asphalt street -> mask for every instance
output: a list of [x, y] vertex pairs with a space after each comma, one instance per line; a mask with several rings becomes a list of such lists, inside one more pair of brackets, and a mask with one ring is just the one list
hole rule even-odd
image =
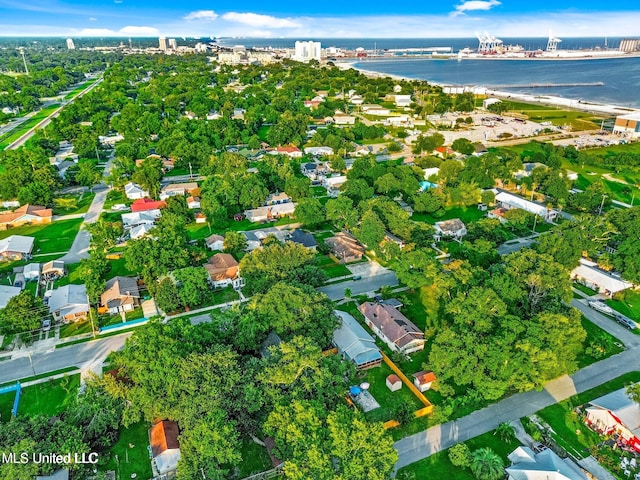
[[332, 300], [339, 300], [344, 298], [344, 292], [346, 288], [350, 289], [353, 295], [357, 295], [377, 290], [382, 287], [387, 285], [392, 287], [398, 285], [398, 280], [394, 272], [390, 271], [378, 275], [356, 280], [341, 282], [334, 285], [330, 285], [318, 288], [317, 290], [326, 294]]

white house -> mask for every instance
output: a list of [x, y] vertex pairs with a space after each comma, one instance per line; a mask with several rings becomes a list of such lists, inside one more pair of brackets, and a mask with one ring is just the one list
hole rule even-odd
[[10, 299], [20, 294], [22, 288], [6, 285], [0, 285], [0, 309], [5, 308], [8, 303]]
[[134, 212], [123, 214], [121, 216], [124, 228], [127, 229], [135, 227], [141, 225], [149, 225], [154, 226], [156, 219], [160, 217], [161, 213], [160, 209], [153, 209], [148, 211], [140, 212]]
[[181, 456], [179, 440], [179, 430], [177, 422], [165, 420], [154, 424], [149, 431], [149, 436], [153, 470], [159, 475], [166, 475], [176, 470]]
[[633, 448], [636, 452], [640, 452], [640, 405], [631, 399], [627, 393], [625, 387], [591, 401], [589, 406], [585, 410], [586, 415], [585, 422], [594, 429], [600, 433], [607, 435], [617, 435], [628, 447]]
[[422, 370], [413, 374], [414, 382], [413, 382], [416, 387], [420, 392], [424, 392], [430, 389], [433, 382], [436, 381], [436, 375], [431, 371], [426, 371]]
[[505, 469], [508, 476], [508, 480], [589, 480], [587, 476], [578, 465], [569, 459], [562, 459], [554, 452], [547, 448], [537, 453], [528, 447], [521, 446], [512, 452], [508, 457], [513, 464]]
[[216, 251], [220, 251], [224, 250], [224, 238], [222, 235], [214, 234], [205, 239], [205, 243], [210, 250]]
[[409, 107], [413, 102], [411, 98], [411, 95], [400, 95], [396, 94], [394, 100], [395, 105], [400, 108], [407, 107]]
[[323, 156], [332, 155], [334, 152], [332, 148], [327, 146], [319, 146], [317, 147], [308, 147], [304, 148], [304, 153], [307, 155], [319, 156]]
[[333, 119], [333, 120], [336, 125], [351, 125], [355, 124], [356, 117], [337, 110], [334, 114]]
[[132, 200], [141, 199], [149, 196], [149, 192], [145, 190], [137, 184], [132, 182], [130, 182], [125, 185], [125, 194], [128, 198]]
[[89, 301], [87, 295], [86, 289], [84, 285], [78, 285], [71, 284], [54, 289], [48, 303], [49, 310], [56, 321], [62, 321], [65, 323], [85, 318], [89, 312]]
[[598, 268], [597, 263], [581, 258], [580, 265], [572, 270], [571, 274], [571, 278], [601, 293], [611, 296], [618, 292], [632, 287], [633, 284], [622, 279], [620, 275], [608, 272]]
[[459, 219], [451, 219], [444, 221], [436, 222], [434, 226], [435, 230], [434, 238], [438, 241], [443, 237], [451, 237], [457, 240], [461, 239], [463, 237], [467, 234], [467, 230], [465, 224]]
[[130, 239], [134, 240], [142, 237], [148, 234], [150, 230], [154, 228], [155, 224], [140, 224], [135, 226], [129, 230], [129, 235]]
[[359, 370], [375, 367], [380, 365], [382, 361], [382, 356], [372, 336], [359, 324], [355, 318], [348, 313], [334, 309], [334, 313], [341, 319], [341, 325], [333, 333], [333, 343], [337, 348], [340, 355], [345, 359], [353, 362]]
[[244, 213], [246, 218], [251, 222], [262, 222], [274, 220], [286, 216], [290, 216], [294, 215], [296, 203], [291, 202], [267, 206], [260, 207], [256, 209], [246, 210]]
[[497, 204], [502, 207], [507, 209], [516, 208], [522, 209], [530, 213], [542, 217], [546, 222], [551, 222], [559, 215], [558, 211], [543, 205], [527, 200], [522, 197], [504, 191], [500, 191], [495, 198]]
[[198, 189], [198, 184], [195, 182], [188, 182], [186, 183], [175, 183], [166, 185], [161, 189], [160, 194], [160, 200], [165, 200], [169, 197], [177, 195], [184, 195], [192, 193], [194, 190]]

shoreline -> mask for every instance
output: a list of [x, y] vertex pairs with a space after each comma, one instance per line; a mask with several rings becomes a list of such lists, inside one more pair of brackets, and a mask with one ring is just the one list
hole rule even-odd
[[554, 95], [543, 95], [527, 94], [497, 90], [490, 87], [486, 87], [475, 85], [457, 85], [445, 84], [428, 80], [415, 78], [394, 74], [388, 74], [360, 67], [355, 64], [358, 62], [342, 62], [335, 65], [339, 68], [344, 69], [352, 68], [357, 71], [370, 78], [383, 78], [388, 77], [395, 80], [412, 82], [417, 81], [425, 82], [431, 85], [442, 87], [443, 89], [450, 88], [462, 89], [466, 92], [471, 92], [478, 95], [485, 95], [503, 99], [510, 99], [527, 103], [548, 105], [556, 107], [561, 107], [603, 115], [625, 115], [635, 113], [640, 113], [640, 109], [636, 108], [588, 101], [571, 99]]

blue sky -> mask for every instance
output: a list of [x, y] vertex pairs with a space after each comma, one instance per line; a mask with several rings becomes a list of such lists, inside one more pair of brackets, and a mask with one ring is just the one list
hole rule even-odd
[[510, 37], [546, 36], [551, 29], [556, 36], [633, 36], [640, 34], [640, 3], [628, 0], [612, 2], [597, 1], [537, 0], [429, 0], [418, 2], [351, 0], [340, 2], [309, 1], [305, 2], [251, 0], [239, 1], [119, 0], [0, 0], [0, 36], [244, 36], [314, 38], [333, 37], [375, 38], [390, 37], [473, 37], [475, 32], [487, 31], [497, 36]]

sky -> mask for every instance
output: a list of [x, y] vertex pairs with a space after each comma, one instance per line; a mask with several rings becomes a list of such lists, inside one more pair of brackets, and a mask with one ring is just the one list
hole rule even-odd
[[640, 36], [640, 5], [637, 0], [621, 0], [610, 2], [587, 0], [431, 0], [401, 2], [368, 0], [351, 0], [340, 2], [273, 0], [220, 0], [216, 1], [194, 0], [182, 1], [152, 0], [0, 0], [0, 36], [48, 36], [81, 37], [91, 36], [146, 37], [160, 36], [191, 37], [234, 37], [347, 38], [407, 38], [474, 37], [476, 32], [488, 32], [496, 36], [511, 37], [545, 37], [551, 32], [558, 37]]

